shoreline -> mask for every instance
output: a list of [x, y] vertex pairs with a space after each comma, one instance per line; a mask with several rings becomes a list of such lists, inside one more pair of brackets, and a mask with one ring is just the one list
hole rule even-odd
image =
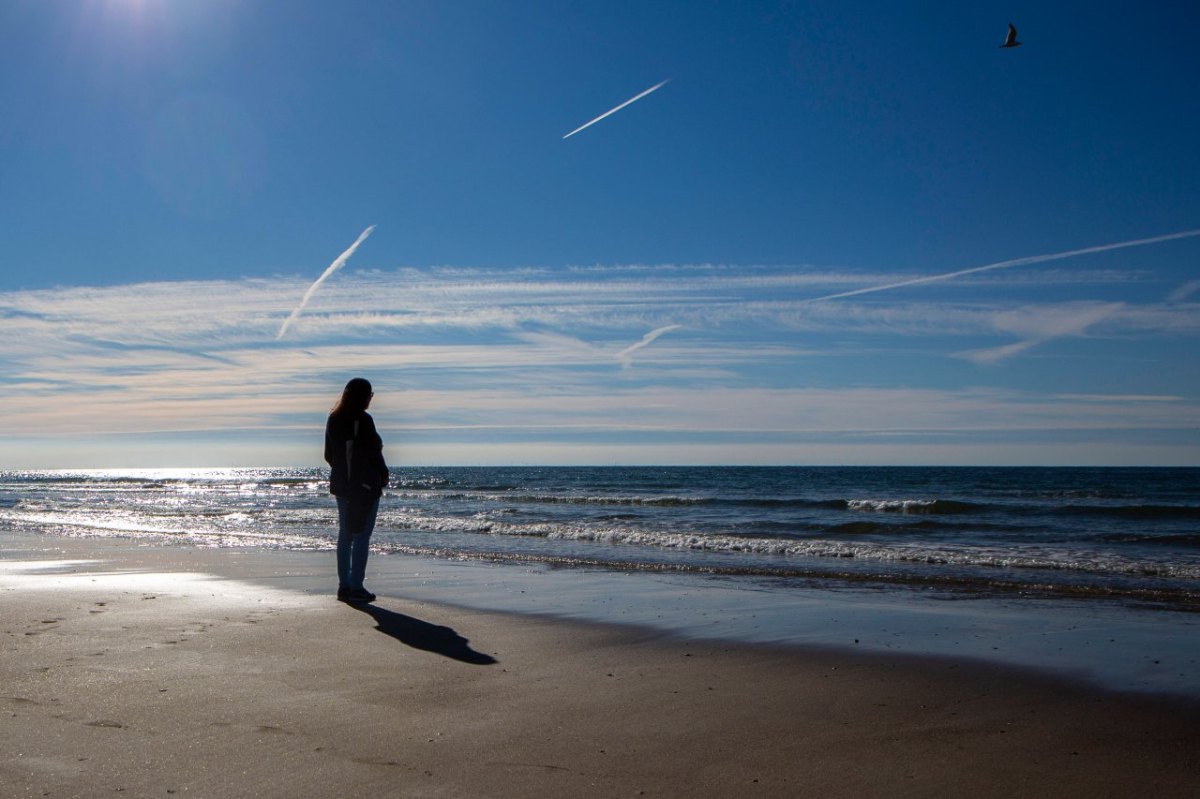
[[777, 645], [668, 634], [640, 624], [602, 625], [537, 613], [474, 610], [382, 588], [389, 578], [372, 575], [379, 602], [360, 609], [338, 603], [325, 590], [329, 554], [144, 547], [84, 539], [44, 540], [35, 552], [6, 537], [0, 582], [5, 647], [0, 667], [9, 722], [0, 729], [0, 794], [15, 796], [161, 795], [167, 791], [203, 796], [338, 796], [357, 793], [416, 796], [898, 796], [1191, 796], [1198, 787], [1192, 764], [1200, 750], [1200, 713], [1194, 701], [1102, 690], [1098, 685], [966, 657], [953, 659], [817, 646]]
[[[1200, 704], [1200, 613], [1157, 606], [1145, 609], [1126, 601], [1046, 599], [820, 583], [799, 587], [767, 579], [751, 580], [702, 574], [657, 573], [375, 553], [368, 567], [368, 583], [381, 597], [451, 606], [459, 609], [542, 617], [576, 623], [629, 627], [647, 634], [690, 640], [977, 661], [1085, 683], [1102, 690], [1173, 697]], [[319, 597], [330, 595], [333, 551], [267, 550], [249, 547], [214, 548], [143, 542], [136, 539], [0, 533], [0, 557], [8, 550], [93, 557], [107, 551], [119, 559], [133, 558], [153, 570], [196, 559], [219, 566], [221, 574]]]

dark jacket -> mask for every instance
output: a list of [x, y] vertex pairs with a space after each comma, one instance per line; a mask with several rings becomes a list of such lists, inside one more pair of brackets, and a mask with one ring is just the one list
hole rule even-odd
[[389, 480], [388, 469], [382, 454], [383, 443], [376, 430], [372, 417], [364, 411], [359, 415], [329, 416], [326, 427], [324, 457], [331, 468], [330, 481], [330, 493], [339, 496], [356, 496], [379, 497]]

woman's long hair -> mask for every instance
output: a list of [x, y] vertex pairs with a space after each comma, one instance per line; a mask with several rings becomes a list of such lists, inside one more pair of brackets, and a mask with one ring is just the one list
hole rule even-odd
[[357, 416], [366, 411], [374, 392], [369, 381], [364, 378], [357, 377], [350, 380], [346, 385], [339, 400], [330, 412], [330, 416], [342, 417], [346, 415]]

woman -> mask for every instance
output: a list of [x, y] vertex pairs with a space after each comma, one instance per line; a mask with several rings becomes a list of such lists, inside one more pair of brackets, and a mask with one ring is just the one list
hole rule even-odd
[[366, 412], [373, 396], [372, 385], [365, 378], [353, 378], [346, 384], [340, 399], [329, 414], [326, 427], [324, 457], [331, 468], [330, 492], [335, 495], [338, 507], [339, 531], [337, 547], [338, 599], [349, 602], [369, 602], [377, 599], [374, 594], [366, 590], [363, 584], [369, 551], [369, 540], [374, 528], [380, 497], [389, 480], [388, 469], [382, 454], [382, 441], [376, 430], [372, 417]]

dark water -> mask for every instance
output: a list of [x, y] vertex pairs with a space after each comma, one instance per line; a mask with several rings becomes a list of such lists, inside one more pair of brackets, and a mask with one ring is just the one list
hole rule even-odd
[[[383, 551], [647, 571], [711, 572], [757, 580], [784, 590], [788, 584], [836, 581], [883, 583], [923, 590], [963, 591], [1046, 597], [1106, 598], [1200, 609], [1200, 469], [807, 467], [398, 468], [382, 505], [374, 543]], [[332, 498], [327, 495], [324, 469], [235, 469], [0, 473], [0, 528], [64, 535], [130, 536], [205, 545], [310, 549], [331, 547], [336, 532]]]

